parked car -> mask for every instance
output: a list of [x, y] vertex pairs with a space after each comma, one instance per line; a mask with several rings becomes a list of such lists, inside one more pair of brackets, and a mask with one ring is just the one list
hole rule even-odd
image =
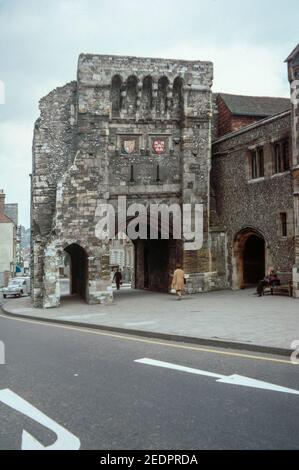
[[18, 277], [9, 280], [8, 286], [2, 289], [3, 297], [5, 298], [8, 296], [20, 297], [23, 295], [29, 295], [30, 293], [30, 278], [28, 277]]

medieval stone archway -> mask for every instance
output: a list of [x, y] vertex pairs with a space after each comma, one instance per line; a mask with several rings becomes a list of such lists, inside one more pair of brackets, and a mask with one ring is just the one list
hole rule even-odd
[[[169, 220], [162, 220], [159, 218], [157, 227], [153, 222], [147, 213], [145, 216], [139, 215], [136, 228], [136, 232], [141, 235], [136, 238], [130, 238], [130, 230], [128, 230], [129, 224], [133, 221], [134, 217], [126, 217], [125, 225], [116, 227], [116, 232], [120, 229], [119, 233], [125, 233], [128, 240], [132, 241], [134, 248], [134, 266], [131, 286], [134, 289], [168, 293], [170, 289], [173, 274], [177, 263], [183, 264], [183, 248], [182, 239], [174, 239], [172, 215]], [[116, 217], [117, 222], [120, 219]]]
[[233, 262], [232, 285], [233, 289], [238, 289], [256, 285], [260, 279], [261, 279], [265, 276], [266, 268], [266, 244], [264, 236], [254, 228], [249, 227], [242, 230], [235, 236], [233, 250]]
[[70, 292], [73, 296], [73, 294], [77, 294], [85, 300], [87, 299], [88, 270], [88, 257], [86, 251], [79, 245], [75, 243], [67, 246], [64, 251], [70, 255]]
[[169, 292], [171, 284], [172, 275], [175, 269], [177, 262], [182, 262], [182, 247], [180, 241], [172, 239], [166, 240], [161, 239], [153, 240], [150, 239], [146, 240], [137, 240], [134, 242], [135, 250], [135, 288], [140, 289], [144, 289], [157, 292]]

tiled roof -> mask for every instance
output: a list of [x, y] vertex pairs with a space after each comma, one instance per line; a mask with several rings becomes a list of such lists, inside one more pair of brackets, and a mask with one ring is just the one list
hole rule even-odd
[[290, 99], [286, 98], [268, 97], [247, 96], [227, 94], [223, 93], [219, 93], [218, 96], [220, 96], [232, 114], [237, 115], [243, 116], [266, 117], [275, 115], [287, 110], [291, 108], [291, 104]]
[[235, 137], [238, 135], [243, 134], [249, 131], [249, 132], [253, 129], [260, 127], [276, 120], [278, 120], [286, 117], [287, 116], [291, 116], [291, 110], [288, 110], [281, 113], [258, 120], [257, 121], [246, 126], [240, 128], [240, 129], [227, 133], [220, 137], [218, 137], [213, 141], [213, 145], [221, 142]]
[[10, 218], [3, 214], [0, 214], [0, 223], [14, 223]]

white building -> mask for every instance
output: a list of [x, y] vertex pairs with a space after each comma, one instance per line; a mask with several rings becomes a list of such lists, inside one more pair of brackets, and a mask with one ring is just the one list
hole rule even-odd
[[5, 195], [3, 191], [4, 190], [0, 190], [0, 287], [6, 285], [10, 275], [14, 275], [15, 269], [16, 243], [16, 228], [14, 223], [9, 217], [5, 215]]

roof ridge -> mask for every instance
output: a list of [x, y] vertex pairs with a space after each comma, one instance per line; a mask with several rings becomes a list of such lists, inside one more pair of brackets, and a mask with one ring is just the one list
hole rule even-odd
[[286, 110], [284, 111], [271, 116], [268, 116], [264, 118], [253, 123], [247, 125], [239, 129], [225, 134], [213, 140], [212, 143], [213, 145], [221, 142], [228, 139], [233, 138], [240, 134], [245, 133], [257, 127], [263, 126], [264, 125], [277, 119], [283, 118], [289, 114], [291, 114], [291, 110]]
[[221, 95], [238, 97], [251, 98], [262, 98], [277, 99], [290, 100], [290, 98], [288, 97], [275, 96], [271, 96], [267, 95], [268, 96], [262, 95], [249, 95], [230, 93], [222, 92], [213, 93], [216, 95]]

